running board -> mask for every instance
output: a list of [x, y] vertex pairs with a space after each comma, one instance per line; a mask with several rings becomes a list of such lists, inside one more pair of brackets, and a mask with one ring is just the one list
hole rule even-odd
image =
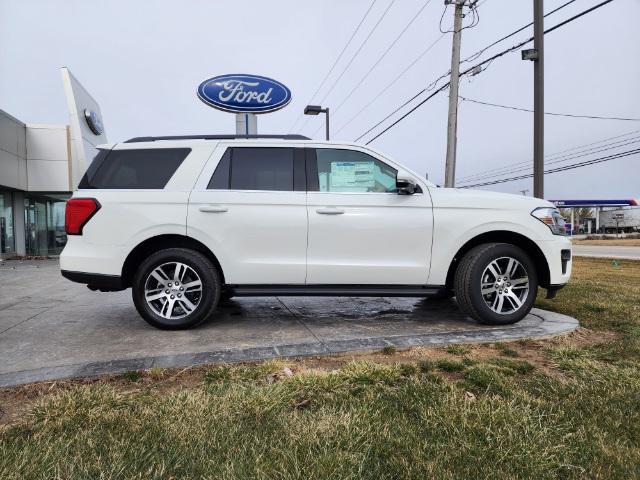
[[398, 285], [225, 285], [225, 289], [232, 292], [234, 296], [333, 296], [392, 297], [425, 297], [435, 295], [443, 291], [444, 286]]

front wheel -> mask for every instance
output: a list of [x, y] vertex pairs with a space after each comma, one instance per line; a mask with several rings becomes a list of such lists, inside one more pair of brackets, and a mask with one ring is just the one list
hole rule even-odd
[[518, 322], [530, 312], [537, 294], [538, 281], [535, 267], [529, 255], [514, 245], [502, 243], [491, 243], [477, 246], [465, 255], [456, 271], [454, 288], [459, 306], [465, 313], [482, 323], [496, 325], [504, 325]]
[[215, 268], [205, 256], [193, 250], [181, 248], [171, 248], [154, 253], [141, 264], [135, 276], [132, 287], [132, 297], [139, 314], [150, 324], [158, 328], [175, 330], [193, 327], [203, 322], [215, 308], [219, 300], [221, 287], [218, 273]]

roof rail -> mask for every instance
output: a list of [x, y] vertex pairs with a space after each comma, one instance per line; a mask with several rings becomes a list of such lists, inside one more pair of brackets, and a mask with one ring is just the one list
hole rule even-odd
[[194, 140], [198, 139], [209, 140], [221, 140], [244, 139], [270, 139], [293, 140], [310, 140], [310, 138], [302, 135], [293, 134], [275, 135], [243, 135], [224, 134], [220, 135], [197, 135], [175, 136], [159, 136], [135, 137], [125, 141], [124, 143], [150, 142], [164, 140]]

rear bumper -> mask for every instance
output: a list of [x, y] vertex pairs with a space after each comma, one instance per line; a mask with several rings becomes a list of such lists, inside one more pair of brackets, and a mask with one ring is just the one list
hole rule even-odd
[[87, 242], [83, 235], [69, 235], [67, 243], [60, 256], [60, 266], [62, 270], [73, 272], [92, 272], [92, 274], [114, 276], [120, 276], [122, 272], [122, 267], [127, 253], [122, 246], [116, 245], [91, 244]]
[[93, 290], [108, 291], [117, 291], [125, 289], [120, 276], [82, 272], [71, 271], [67, 270], [61, 270], [62, 276], [74, 282], [78, 283], [87, 284], [88, 287]]

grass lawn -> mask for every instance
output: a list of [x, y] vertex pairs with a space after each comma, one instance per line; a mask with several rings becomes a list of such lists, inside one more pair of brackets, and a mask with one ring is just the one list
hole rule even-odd
[[640, 478], [640, 262], [575, 258], [573, 282], [553, 300], [539, 299], [538, 306], [577, 317], [585, 327], [566, 337], [548, 340], [396, 351], [392, 348], [373, 354], [194, 368], [182, 370], [154, 370], [99, 379], [44, 383], [0, 391], [0, 423], [0, 478], [120, 479], [277, 478], [417, 478], [453, 479], [476, 478]]

